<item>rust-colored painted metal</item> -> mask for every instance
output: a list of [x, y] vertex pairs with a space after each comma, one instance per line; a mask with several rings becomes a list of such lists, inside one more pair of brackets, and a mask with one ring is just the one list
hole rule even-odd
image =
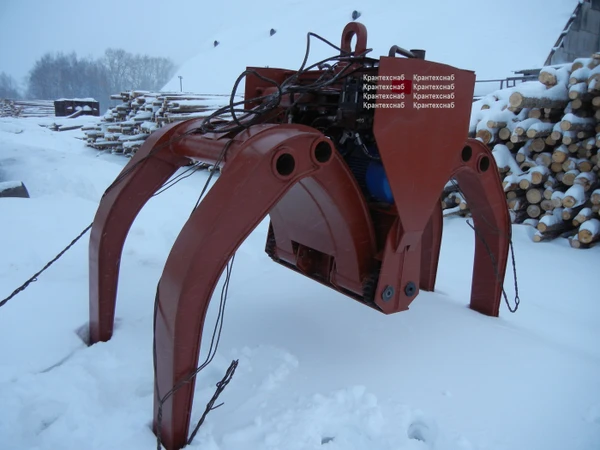
[[[280, 102], [240, 132], [196, 132], [203, 122], [199, 119], [173, 124], [153, 133], [130, 161], [115, 184], [102, 199], [92, 229], [90, 244], [90, 342], [107, 341], [112, 337], [120, 259], [128, 230], [144, 204], [179, 168], [193, 161], [223, 164], [222, 174], [183, 227], [168, 257], [157, 291], [155, 425], [156, 432], [159, 399], [197, 368], [204, 321], [212, 294], [227, 262], [248, 235], [268, 214], [270, 222], [265, 251], [275, 261], [387, 315], [406, 310], [421, 290], [434, 291], [442, 234], [441, 190], [450, 178], [457, 180], [470, 205], [477, 234], [470, 308], [490, 316], [498, 315], [511, 231], [504, 194], [492, 153], [481, 142], [466, 138], [475, 78], [474, 73], [422, 59], [424, 51], [390, 50], [390, 54], [419, 55], [410, 58], [382, 57], [378, 60], [366, 58], [366, 29], [362, 24], [350, 23], [342, 34], [343, 60], [335, 68], [297, 72], [285, 69], [251, 68], [245, 84], [246, 108], [260, 108], [265, 96], [281, 91]], [[167, 450], [184, 448], [190, 421], [194, 387], [193, 379], [163, 403], [160, 436]], [[358, 46], [349, 58], [351, 39], [356, 34]], [[388, 95], [369, 98], [372, 93]], [[306, 88], [295, 91], [290, 86]]]

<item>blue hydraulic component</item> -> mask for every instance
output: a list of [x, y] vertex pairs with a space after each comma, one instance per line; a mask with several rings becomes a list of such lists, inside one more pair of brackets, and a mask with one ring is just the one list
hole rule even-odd
[[366, 183], [369, 193], [378, 201], [392, 204], [394, 201], [390, 185], [382, 163], [378, 161], [371, 161], [367, 169], [366, 176]]

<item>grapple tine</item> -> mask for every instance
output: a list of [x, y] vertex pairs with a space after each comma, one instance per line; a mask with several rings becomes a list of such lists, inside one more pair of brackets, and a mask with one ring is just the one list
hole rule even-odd
[[109, 340], [113, 333], [115, 310], [120, 263], [123, 246], [130, 228], [138, 213], [155, 192], [182, 166], [191, 161], [187, 158], [173, 154], [166, 148], [159, 152], [155, 150], [174, 138], [182, 124], [176, 124], [160, 130], [150, 136], [131, 159], [113, 184], [106, 192], [101, 201], [92, 225], [89, 247], [89, 263], [90, 269], [89, 278], [89, 334], [90, 344]]
[[421, 259], [420, 289], [427, 291], [433, 292], [436, 280], [442, 239], [443, 223], [443, 212], [440, 202], [437, 202], [423, 235], [421, 242]]
[[[459, 165], [455, 170], [454, 176], [471, 209], [475, 234], [475, 252], [470, 307], [474, 310], [486, 315], [498, 317], [512, 231], [510, 219], [498, 170], [492, 152], [480, 141], [469, 138]], [[465, 153], [470, 153], [468, 160]]]
[[[158, 312], [155, 331], [157, 363], [157, 380], [158, 392], [155, 398], [155, 430], [157, 425], [158, 408], [162, 397], [182, 380], [194, 372], [197, 366], [204, 320], [215, 287], [227, 263], [239, 246], [291, 187], [300, 180], [316, 173], [329, 163], [330, 158], [318, 160], [311, 156], [320, 144], [325, 144], [331, 151], [331, 144], [321, 133], [308, 127], [282, 126], [262, 129], [244, 141], [240, 141], [232, 161], [186, 223], [177, 238], [167, 261], [159, 283], [158, 296]], [[185, 445], [191, 412], [194, 386], [194, 380], [184, 385], [163, 403], [160, 436], [167, 450], [180, 449]]]

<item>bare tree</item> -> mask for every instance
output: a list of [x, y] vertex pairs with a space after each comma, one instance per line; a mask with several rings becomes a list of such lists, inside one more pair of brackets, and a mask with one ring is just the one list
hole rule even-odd
[[0, 98], [5, 99], [17, 99], [21, 97], [19, 90], [18, 85], [14, 78], [4, 72], [0, 72]]
[[66, 54], [60, 53], [47, 53], [37, 60], [29, 74], [28, 85], [28, 94], [29, 98], [50, 99], [66, 96], [71, 96], [78, 90], [77, 81], [78, 60], [75, 53]]
[[118, 49], [108, 48], [105, 52], [102, 62], [106, 68], [108, 80], [108, 87], [110, 91], [116, 93], [123, 89], [126, 89], [125, 85], [127, 81], [128, 73], [128, 67], [131, 63], [131, 55], [122, 49]]
[[109, 73], [109, 85], [112, 92], [116, 93], [122, 90], [132, 89], [147, 90], [160, 90], [172, 76], [175, 70], [175, 66], [171, 59], [160, 57], [151, 57], [147, 55], [133, 54], [127, 52], [121, 49], [107, 49], [103, 61]]
[[153, 78], [152, 83], [152, 89], [160, 89], [172, 78], [175, 73], [176, 69], [174, 62], [170, 59], [162, 57], [153, 59], [153, 64], [151, 72]]

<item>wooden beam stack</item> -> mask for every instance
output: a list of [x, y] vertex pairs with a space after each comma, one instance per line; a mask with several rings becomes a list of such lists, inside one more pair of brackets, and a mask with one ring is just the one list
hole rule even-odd
[[130, 156], [140, 147], [148, 136], [154, 131], [169, 123], [196, 118], [202, 118], [207, 116], [215, 110], [229, 102], [229, 96], [199, 95], [185, 93], [138, 91], [123, 92], [110, 97], [114, 100], [119, 100], [123, 102], [108, 111], [97, 126], [90, 126], [82, 128], [86, 135], [87, 145], [100, 150], [109, 150], [113, 152]]
[[[567, 237], [574, 248], [586, 248], [600, 240], [600, 164], [598, 152], [600, 145], [600, 54], [578, 59], [571, 64], [543, 68], [537, 81], [525, 82], [513, 88], [497, 91], [474, 103], [469, 134], [488, 145], [493, 152], [501, 175], [513, 223], [528, 223], [538, 228], [532, 240], [540, 242], [560, 236]], [[469, 210], [465, 200], [445, 192], [442, 201], [443, 208], [461, 206], [463, 211]]]
[[20, 117], [24, 118], [31, 117], [49, 117], [55, 115], [54, 104], [52, 100], [16, 100], [2, 99], [0, 102], [0, 117]]
[[0, 117], [17, 117], [18, 115], [18, 111], [14, 105], [14, 102], [10, 100], [6, 99], [0, 99]]

